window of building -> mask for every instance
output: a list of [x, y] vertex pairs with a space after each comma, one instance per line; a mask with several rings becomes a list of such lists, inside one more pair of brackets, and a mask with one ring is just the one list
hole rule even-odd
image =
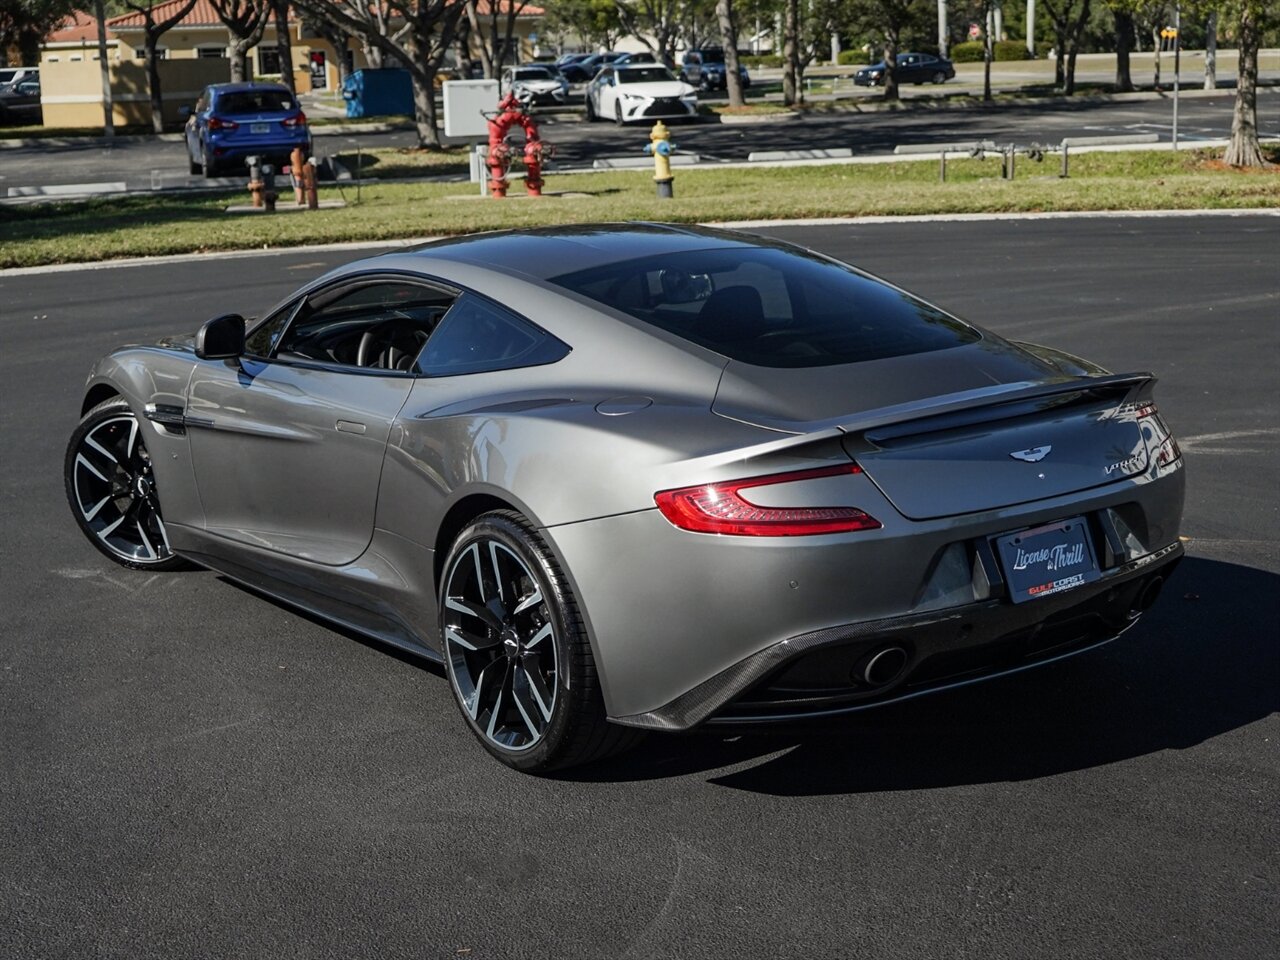
[[272, 47], [258, 46], [259, 72], [263, 74], [281, 74], [281, 67], [280, 51], [278, 47]]

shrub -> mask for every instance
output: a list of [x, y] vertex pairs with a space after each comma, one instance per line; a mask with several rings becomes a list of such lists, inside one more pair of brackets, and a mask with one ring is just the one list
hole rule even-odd
[[1028, 59], [1028, 53], [1025, 42], [1020, 40], [997, 41], [993, 50], [993, 58], [997, 61], [1015, 61]]
[[770, 68], [781, 68], [783, 65], [783, 58], [779, 55], [753, 55], [740, 58], [740, 62], [749, 69]]
[[1037, 41], [1035, 44], [1036, 56], [1041, 59], [1048, 57], [1050, 52], [1055, 47], [1052, 41]]
[[852, 65], [866, 62], [867, 56], [863, 51], [857, 50], [841, 50], [837, 57], [837, 65]]
[[950, 49], [950, 59], [956, 63], [981, 62], [984, 57], [984, 44], [979, 42], [965, 42], [952, 45]]

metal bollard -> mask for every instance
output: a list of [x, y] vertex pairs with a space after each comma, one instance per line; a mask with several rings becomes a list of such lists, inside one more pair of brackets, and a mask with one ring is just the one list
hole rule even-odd
[[304, 186], [304, 155], [301, 147], [295, 147], [292, 151], [290, 157], [290, 169], [295, 195], [296, 205], [301, 206], [305, 203]]
[[252, 205], [256, 208], [260, 208], [264, 205], [261, 157], [255, 156], [246, 157], [245, 163], [249, 171], [249, 181], [248, 186], [252, 199]]
[[1060, 178], [1068, 178], [1069, 174], [1068, 170], [1069, 166], [1069, 145], [1064, 141], [1061, 146], [1062, 154], [1062, 160]]
[[318, 210], [318, 202], [317, 179], [315, 157], [310, 157], [304, 165], [304, 186], [308, 210]]
[[673, 178], [670, 159], [677, 146], [669, 141], [670, 131], [660, 119], [655, 124], [650, 133], [650, 143], [645, 145], [645, 153], [653, 155], [655, 166], [654, 179], [658, 198], [669, 199], [674, 198]]
[[275, 167], [268, 162], [261, 165], [261, 173], [263, 185], [262, 196], [264, 205], [267, 212], [274, 212], [276, 208], [276, 202], [278, 195], [275, 186]]

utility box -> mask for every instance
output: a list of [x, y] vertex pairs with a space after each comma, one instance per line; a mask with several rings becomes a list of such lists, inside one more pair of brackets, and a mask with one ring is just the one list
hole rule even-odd
[[498, 111], [499, 89], [498, 80], [477, 80], [446, 81], [443, 85], [444, 132], [447, 137], [463, 139], [488, 138], [488, 122], [484, 114], [494, 114]]
[[350, 74], [344, 84], [342, 94], [346, 102], [346, 114], [348, 118], [396, 115], [414, 115], [413, 87], [409, 72], [401, 68], [361, 69]]

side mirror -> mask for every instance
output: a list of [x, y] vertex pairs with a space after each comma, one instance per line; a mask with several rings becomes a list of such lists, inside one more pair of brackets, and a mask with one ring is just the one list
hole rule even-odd
[[195, 337], [195, 355], [201, 359], [236, 359], [244, 353], [245, 333], [245, 319], [237, 314], [226, 314], [209, 320], [202, 325]]

